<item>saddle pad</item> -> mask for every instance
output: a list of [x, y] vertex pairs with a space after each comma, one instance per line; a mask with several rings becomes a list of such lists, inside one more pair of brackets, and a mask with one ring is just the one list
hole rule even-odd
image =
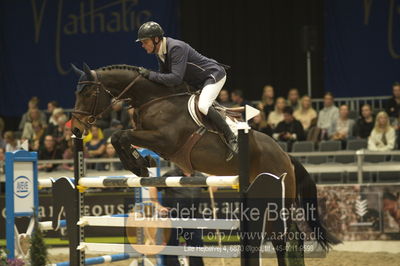
[[[196, 104], [196, 100], [195, 100], [197, 95], [196, 94], [192, 94], [188, 101], [188, 111], [191, 117], [196, 124], [200, 127], [208, 128], [203, 124], [202, 120], [197, 116], [196, 108], [197, 109], [198, 108]], [[222, 111], [218, 110], [223, 117], [225, 117], [225, 120], [227, 124], [228, 124], [232, 131], [237, 137], [238, 134], [238, 128], [237, 130], [238, 121], [235, 119], [227, 116], [220, 112]]]

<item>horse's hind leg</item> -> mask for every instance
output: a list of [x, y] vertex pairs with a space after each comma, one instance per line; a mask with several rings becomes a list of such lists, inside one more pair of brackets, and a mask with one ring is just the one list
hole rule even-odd
[[274, 247], [277, 258], [278, 264], [280, 266], [287, 266], [285, 257], [286, 249], [286, 243], [284, 239], [275, 239], [271, 241]]
[[[125, 169], [130, 171], [136, 175], [141, 176], [148, 176], [148, 172], [146, 167], [140, 167], [137, 162], [137, 158], [134, 157], [135, 155], [142, 158], [143, 159], [136, 149], [132, 148], [131, 147], [131, 143], [124, 143], [124, 138], [122, 138], [123, 134], [127, 132], [126, 130], [114, 132], [111, 138], [111, 142], [117, 153], [120, 159], [122, 164]], [[147, 175], [146, 173], [147, 170]]]

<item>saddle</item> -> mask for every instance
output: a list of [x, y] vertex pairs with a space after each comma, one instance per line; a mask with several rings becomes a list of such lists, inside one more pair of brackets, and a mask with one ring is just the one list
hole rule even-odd
[[[187, 107], [190, 115], [193, 121], [197, 124], [199, 128], [194, 132], [191, 135], [186, 141], [184, 145], [173, 154], [169, 159], [173, 160], [184, 171], [189, 173], [193, 173], [193, 168], [191, 160], [191, 152], [193, 148], [196, 144], [207, 131], [213, 133], [218, 134], [221, 138], [224, 143], [226, 143], [225, 138], [217, 131], [215, 126], [207, 119], [205, 115], [201, 113], [198, 107], [199, 95], [197, 92], [196, 94], [192, 94], [188, 101]], [[236, 136], [238, 133], [236, 122], [242, 121], [242, 112], [244, 112], [244, 107], [227, 108], [214, 101], [213, 106], [220, 114], [226, 121]]]

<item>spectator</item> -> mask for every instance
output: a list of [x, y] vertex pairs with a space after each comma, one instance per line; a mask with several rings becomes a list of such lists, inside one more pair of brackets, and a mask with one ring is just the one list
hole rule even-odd
[[241, 90], [237, 89], [231, 93], [231, 97], [232, 101], [233, 102], [235, 106], [242, 106], [249, 105], [249, 101], [248, 103], [243, 97], [243, 92]]
[[310, 96], [306, 95], [301, 98], [300, 108], [295, 111], [294, 112], [294, 117], [301, 122], [302, 125], [304, 130], [307, 131], [309, 130], [312, 121], [317, 118], [317, 114], [311, 104], [311, 100]]
[[4, 174], [5, 172], [5, 149], [1, 147], [0, 148], [0, 174]]
[[374, 127], [368, 139], [368, 149], [374, 151], [389, 151], [394, 149], [395, 141], [395, 130], [391, 127], [388, 114], [383, 111], [377, 114]]
[[66, 115], [63, 113], [59, 113], [59, 115], [55, 116], [56, 121], [54, 121], [58, 124], [49, 126], [46, 132], [46, 135], [52, 135], [54, 138], [58, 147], [60, 147], [62, 140], [63, 142], [64, 136], [64, 131], [65, 125], [67, 121], [68, 120]]
[[339, 140], [344, 141], [346, 140], [353, 135], [353, 129], [355, 122], [353, 119], [349, 119], [348, 114], [349, 116], [349, 109], [347, 105], [341, 105], [339, 109], [339, 117], [335, 120], [333, 121], [331, 126], [328, 130], [328, 135], [330, 139], [335, 140]]
[[361, 116], [357, 121], [354, 127], [353, 133], [356, 138], [364, 139], [368, 138], [374, 126], [374, 119], [371, 106], [368, 104], [364, 104], [361, 109]]
[[250, 123], [250, 127], [254, 130], [261, 132], [268, 135], [272, 137], [272, 129], [268, 124], [265, 118], [265, 116], [263, 112], [261, 112], [253, 118]]
[[3, 138], [3, 133], [5, 125], [4, 121], [0, 116], [0, 148], [4, 148], [5, 146], [5, 142]]
[[[102, 131], [99, 127], [93, 125], [90, 129], [89, 138], [90, 140], [85, 143], [85, 145], [87, 152], [89, 158], [101, 158], [103, 155], [105, 151], [105, 142], [104, 137]], [[92, 170], [96, 167], [92, 166], [91, 168]]]
[[[151, 187], [149, 191], [151, 199], [158, 208], [156, 209], [161, 213], [167, 213], [169, 209], [174, 210], [169, 212], [169, 217], [173, 219], [180, 218], [184, 219], [193, 218], [198, 218], [197, 214], [200, 212], [200, 203], [201, 193], [203, 188], [199, 187], [195, 188], [183, 187], [173, 187], [159, 188]], [[199, 229], [183, 229], [171, 228], [170, 236], [168, 241], [167, 246], [178, 246], [180, 241], [179, 240], [181, 236], [188, 236], [183, 238], [188, 246], [199, 247], [203, 247], [202, 233], [203, 231]], [[180, 168], [176, 168], [163, 175], [164, 177], [173, 176], [204, 176], [199, 173], [192, 174], [183, 172]], [[178, 256], [165, 256], [165, 265], [181, 265], [178, 260]], [[203, 258], [201, 257], [189, 257], [189, 265], [193, 265], [200, 266], [204, 265]], [[158, 205], [158, 189], [164, 192], [162, 200], [162, 205]], [[181, 210], [191, 210], [189, 213]]]
[[104, 139], [107, 140], [110, 138], [113, 133], [119, 130], [123, 129], [123, 127], [120, 121], [116, 119], [113, 119], [111, 122], [111, 126], [103, 131], [104, 135]]
[[[64, 148], [62, 157], [64, 160], [68, 160], [73, 159], [73, 151], [72, 138], [71, 138], [68, 140], [64, 139], [65, 143], [65, 147], [63, 144]], [[73, 171], [74, 169], [74, 168], [73, 164], [68, 163], [64, 163], [63, 165], [62, 163], [61, 169], [69, 171]], [[66, 126], [65, 128], [67, 128]]]
[[400, 112], [400, 84], [399, 82], [395, 82], [392, 86], [392, 90], [393, 96], [391, 99], [389, 99], [386, 105], [386, 111], [390, 118], [396, 118], [399, 116]]
[[119, 101], [112, 106], [112, 110], [110, 113], [110, 119], [109, 123], [111, 126], [111, 121], [114, 119], [118, 120], [121, 122], [123, 130], [128, 128], [129, 120], [130, 120], [128, 111], [127, 110], [123, 105], [123, 101]]
[[319, 112], [317, 125], [321, 130], [321, 139], [326, 139], [328, 136], [328, 130], [331, 126], [334, 120], [335, 121], [336, 121], [339, 115], [339, 109], [334, 105], [334, 101], [333, 94], [329, 92], [326, 92], [324, 96], [324, 108]]
[[282, 97], [278, 97], [280, 98], [277, 98], [274, 111], [270, 112], [270, 113], [267, 120], [268, 125], [273, 129], [277, 126], [277, 124], [283, 120], [283, 111], [286, 105], [286, 102], [284, 98]]
[[291, 88], [288, 93], [287, 105], [291, 107], [295, 111], [299, 109], [300, 108], [300, 104], [299, 99], [300, 99], [299, 92], [297, 88]]
[[52, 115], [54, 110], [59, 107], [59, 105], [57, 101], [50, 101], [49, 103], [48, 101], [47, 108], [47, 113], [46, 113], [48, 125], [49, 124], [51, 123], [50, 119]]
[[[123, 167], [121, 162], [111, 162], [109, 163], [101, 163], [97, 164], [96, 169], [98, 170], [105, 171], [103, 170], [110, 171], [123, 170]], [[107, 143], [105, 152], [103, 156], [103, 158], [118, 158], [118, 157], [114, 148], [112, 144], [111, 143]]]
[[[24, 114], [23, 115], [19, 125], [19, 130], [22, 131], [26, 122], [32, 122], [32, 120], [37, 120], [39, 119], [42, 123], [43, 125], [47, 125], [46, 120], [46, 115], [38, 109], [39, 99], [38, 97], [33, 97], [29, 100], [28, 105], [28, 111]], [[32, 110], [37, 110], [38, 113], [33, 115], [37, 116], [37, 118], [32, 118], [31, 109]]]
[[279, 122], [279, 123], [275, 129], [273, 135], [274, 139], [281, 141], [284, 141], [288, 143], [288, 149], [291, 150], [291, 144], [296, 141], [301, 141], [305, 140], [305, 133], [302, 125], [299, 121], [294, 118], [293, 114], [293, 110], [290, 106], [286, 106], [283, 111], [283, 115], [284, 117], [283, 121]]
[[6, 152], [10, 152], [14, 151], [19, 150], [21, 146], [21, 142], [15, 138], [14, 132], [10, 131], [6, 131], [4, 134], [5, 146], [5, 150]]
[[[53, 136], [49, 135], [44, 136], [44, 145], [39, 151], [39, 160], [49, 160], [62, 159], [62, 154], [60, 150], [56, 147], [56, 143]], [[57, 168], [57, 164], [49, 163], [45, 163], [47, 164], [40, 164], [38, 167], [39, 170], [44, 170], [42, 171], [50, 172], [56, 169]]]
[[28, 140], [30, 149], [36, 151], [38, 151], [41, 146], [43, 145], [43, 141], [45, 133], [45, 129], [42, 124], [40, 120], [34, 120], [36, 121], [28, 122], [25, 124], [21, 139], [24, 141], [24, 140]]
[[59, 141], [58, 145], [60, 150], [63, 152], [68, 148], [69, 142], [72, 138], [71, 121], [70, 119], [68, 122], [66, 122], [63, 128], [63, 135], [61, 141]]
[[54, 128], [58, 126], [58, 122], [57, 122], [59, 117], [62, 116], [67, 116], [64, 114], [64, 110], [61, 108], [54, 108], [49, 119], [49, 123], [48, 128], [51, 135], [54, 129]]
[[219, 104], [220, 104], [225, 107], [229, 108], [233, 106], [234, 105], [232, 101], [230, 101], [229, 97], [229, 93], [227, 89], [221, 89], [220, 94], [219, 92], [218, 100]]
[[265, 85], [263, 89], [263, 93], [261, 101], [258, 107], [258, 108], [264, 112], [266, 118], [267, 117], [268, 117], [270, 112], [272, 112], [273, 111], [275, 107], [274, 92], [274, 87], [271, 85]]

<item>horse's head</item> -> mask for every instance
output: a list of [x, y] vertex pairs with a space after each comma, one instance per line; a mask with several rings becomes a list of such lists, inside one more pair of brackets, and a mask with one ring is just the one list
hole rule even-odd
[[74, 135], [80, 136], [86, 128], [87, 129], [96, 122], [96, 119], [100, 117], [109, 108], [112, 95], [108, 89], [99, 81], [96, 71], [90, 69], [88, 65], [84, 63], [83, 66], [83, 71], [72, 65], [72, 68], [79, 78], [78, 84], [75, 92], [76, 98], [75, 106], [72, 115], [72, 127]]

